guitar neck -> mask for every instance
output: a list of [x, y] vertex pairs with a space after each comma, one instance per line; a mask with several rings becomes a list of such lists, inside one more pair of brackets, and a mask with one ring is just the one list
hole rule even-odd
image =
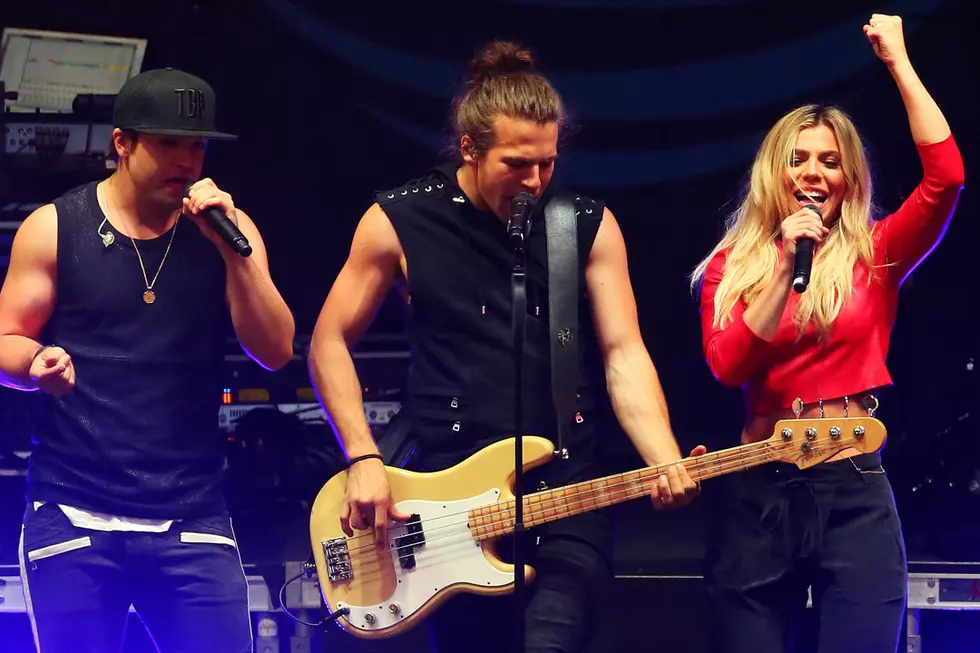
[[[603, 477], [525, 496], [523, 502], [524, 509], [523, 522], [527, 528], [632, 500], [649, 495], [653, 487], [675, 462]], [[691, 478], [696, 482], [761, 465], [773, 460], [766, 440], [680, 460]], [[478, 540], [487, 539], [512, 533], [515, 522], [514, 500], [472, 510], [470, 516], [471, 529]]]

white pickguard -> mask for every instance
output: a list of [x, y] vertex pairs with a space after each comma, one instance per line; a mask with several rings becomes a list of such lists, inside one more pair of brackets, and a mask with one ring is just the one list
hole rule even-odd
[[[466, 584], [484, 587], [500, 587], [514, 582], [514, 574], [501, 571], [492, 565], [484, 555], [482, 543], [476, 541], [467, 525], [467, 511], [496, 503], [500, 495], [498, 488], [470, 498], [443, 502], [408, 500], [395, 504], [401, 512], [420, 515], [425, 540], [425, 544], [415, 550], [415, 568], [402, 570], [395, 544], [397, 538], [408, 535], [407, 525], [392, 522], [389, 527], [389, 546], [396, 575], [397, 583], [394, 593], [384, 604], [362, 606], [338, 601], [337, 609], [345, 607], [351, 609], [347, 618], [353, 626], [366, 630], [375, 630], [387, 628], [415, 613], [439, 591], [451, 585]], [[373, 623], [366, 619], [367, 614], [373, 615]]]

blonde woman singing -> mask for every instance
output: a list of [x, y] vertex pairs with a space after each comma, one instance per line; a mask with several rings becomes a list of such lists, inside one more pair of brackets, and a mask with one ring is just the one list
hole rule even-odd
[[[770, 437], [777, 420], [793, 416], [794, 400], [802, 399], [804, 416], [832, 416], [864, 414], [877, 403], [872, 391], [892, 383], [885, 361], [901, 283], [942, 239], [964, 180], [962, 159], [945, 118], [917, 76], [906, 53], [900, 17], [875, 14], [862, 29], [893, 77], [903, 100], [923, 170], [922, 181], [895, 213], [873, 222], [871, 177], [860, 138], [850, 119], [838, 108], [808, 105], [787, 113], [769, 132], [755, 158], [746, 194], [729, 220], [726, 234], [693, 273], [693, 288], [700, 287], [704, 353], [714, 375], [725, 385], [744, 388], [746, 411], [743, 443]], [[907, 563], [900, 523], [879, 455], [846, 450], [823, 464], [804, 470], [780, 462], [727, 478], [709, 536], [706, 578], [715, 626], [713, 652], [774, 653], [791, 650], [796, 625], [805, 608], [809, 586], [819, 623], [818, 653], [879, 653], [896, 651], [907, 591]], [[792, 276], [798, 244], [806, 238], [815, 242], [810, 283], [801, 294], [793, 291]]]

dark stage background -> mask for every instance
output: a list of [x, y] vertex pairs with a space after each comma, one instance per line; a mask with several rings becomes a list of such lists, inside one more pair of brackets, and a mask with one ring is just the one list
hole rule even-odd
[[[644, 337], [658, 368], [683, 450], [702, 442], [712, 449], [735, 445], [742, 416], [739, 392], [718, 385], [703, 362], [697, 306], [688, 288], [687, 275], [721, 234], [722, 223], [765, 131], [787, 110], [807, 102], [836, 103], [851, 114], [865, 139], [874, 167], [877, 205], [894, 211], [919, 181], [921, 170], [898, 91], [860, 29], [873, 12], [902, 15], [911, 63], [948, 118], [966, 161], [967, 183], [947, 237], [904, 286], [889, 362], [896, 386], [882, 397], [881, 416], [890, 429], [885, 465], [893, 477], [913, 555], [980, 558], [980, 534], [974, 531], [980, 496], [967, 485], [977, 474], [977, 375], [972, 365], [978, 354], [976, 247], [980, 206], [970, 188], [979, 163], [980, 8], [971, 0], [795, 3], [722, 0], [531, 0], [505, 2], [341, 3], [310, 0], [89, 1], [81, 3], [39, 0], [4, 4], [0, 25], [148, 38], [143, 70], [170, 65], [202, 75], [217, 89], [219, 122], [241, 140], [211, 145], [205, 169], [256, 221], [266, 240], [274, 279], [295, 314], [298, 334], [309, 334], [331, 282], [342, 265], [358, 218], [372, 201], [372, 193], [424, 174], [448, 143], [448, 106], [465, 61], [490, 38], [514, 38], [532, 47], [573, 112], [577, 127], [564, 142], [557, 174], [561, 182], [607, 201], [623, 227]], [[643, 501], [620, 510], [616, 563], [621, 573], [698, 569], [704, 516], [711, 492], [708, 483], [703, 501], [682, 512], [655, 515]], [[605, 432], [610, 470], [640, 464], [625, 437], [611, 422]], [[401, 310], [390, 301], [372, 328], [372, 335], [400, 334]], [[1, 498], [19, 506], [19, 492]], [[27, 401], [5, 393], [2, 402]]]

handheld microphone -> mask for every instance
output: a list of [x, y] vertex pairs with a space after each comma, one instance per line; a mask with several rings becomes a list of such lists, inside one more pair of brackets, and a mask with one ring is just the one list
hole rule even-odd
[[[243, 257], [251, 256], [252, 250], [246, 238], [237, 227], [225, 214], [219, 207], [210, 207], [197, 214], [214, 231], [236, 252]], [[184, 190], [184, 194], [186, 198], [192, 184], [186, 184]]]
[[513, 251], [522, 251], [524, 240], [529, 232], [530, 216], [535, 204], [533, 196], [528, 191], [522, 191], [512, 199], [510, 214], [507, 225], [507, 237]]
[[[792, 284], [794, 290], [798, 293], [803, 293], [806, 289], [809, 283], [813, 257], [813, 253], [815, 244], [813, 239], [809, 238], [802, 238], [797, 241]], [[823, 218], [820, 208], [814, 204], [806, 204], [803, 208], [808, 209], [816, 213], [819, 217]]]

